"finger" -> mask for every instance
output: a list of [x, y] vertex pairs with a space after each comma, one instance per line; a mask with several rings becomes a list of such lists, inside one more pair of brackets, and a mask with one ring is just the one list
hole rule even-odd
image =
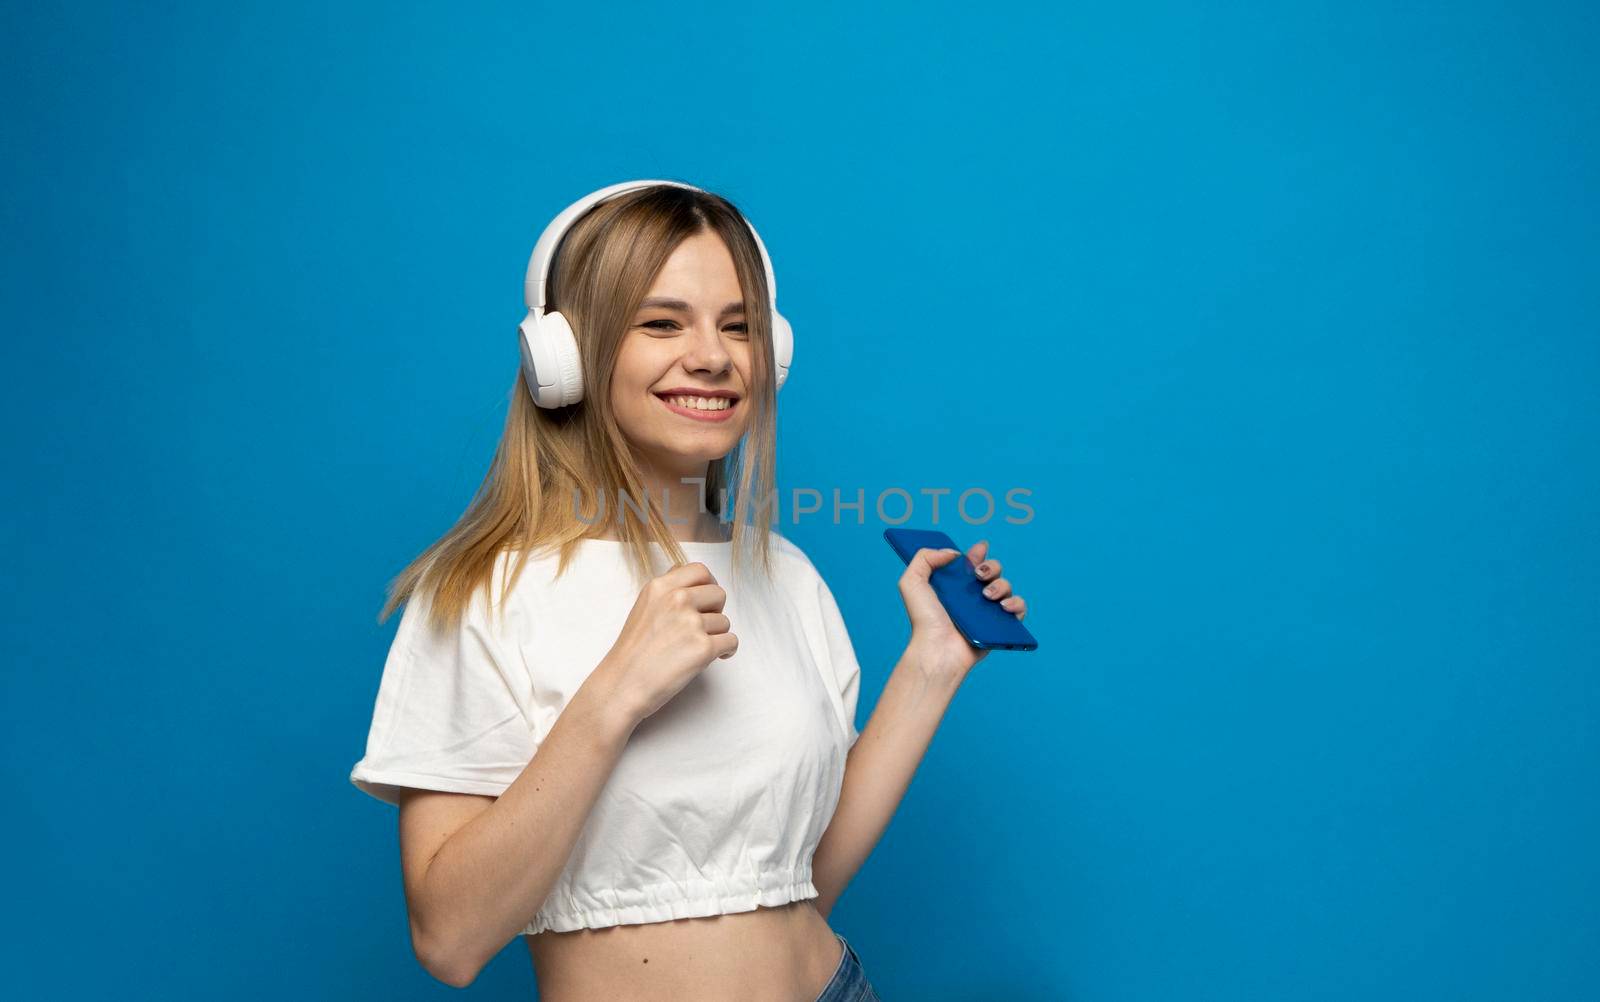
[[1000, 573], [1002, 566], [999, 561], [992, 559], [987, 559], [977, 565], [975, 572], [980, 580], [987, 580], [996, 576]]
[[693, 585], [684, 589], [692, 606], [703, 612], [714, 612], [721, 611], [724, 607], [726, 599], [726, 590], [714, 583]]
[[988, 546], [988, 539], [983, 539], [976, 543], [966, 551], [966, 556], [974, 567], [986, 559]]
[[727, 659], [733, 657], [737, 653], [738, 641], [736, 634], [729, 632], [716, 634], [711, 636], [716, 654], [716, 659]]
[[716, 579], [705, 563], [698, 561], [676, 565], [660, 576], [676, 586], [695, 585], [707, 583], [715, 583]]
[[706, 612], [701, 614], [703, 627], [706, 633], [711, 635], [727, 633], [731, 628], [731, 622], [725, 614], [718, 612]]
[[1004, 578], [997, 578], [984, 587], [983, 593], [986, 597], [995, 600], [1002, 599], [1010, 594], [1010, 582]]
[[1004, 599], [1000, 603], [1002, 607], [1016, 615], [1019, 620], [1026, 614], [1026, 605], [1024, 599], [1019, 596], [1012, 595]]

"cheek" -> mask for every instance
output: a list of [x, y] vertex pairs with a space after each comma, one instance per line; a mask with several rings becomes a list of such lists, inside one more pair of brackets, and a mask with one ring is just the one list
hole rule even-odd
[[609, 393], [611, 410], [620, 420], [624, 420], [643, 411], [646, 402], [641, 399], [647, 395], [649, 383], [644, 381], [638, 374], [620, 368], [613, 372]]
[[734, 366], [739, 372], [742, 380], [747, 388], [751, 385], [755, 374], [754, 349], [748, 342], [737, 342], [730, 351]]
[[656, 383], [661, 369], [643, 348], [642, 346], [626, 346], [619, 356], [613, 370], [611, 383], [613, 401], [619, 403], [635, 401], [641, 396], [649, 394], [649, 388]]

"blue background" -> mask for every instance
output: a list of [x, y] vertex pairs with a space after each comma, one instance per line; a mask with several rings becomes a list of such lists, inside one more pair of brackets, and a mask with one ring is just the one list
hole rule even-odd
[[[886, 999], [1571, 999], [1600, 997], [1599, 535], [1596, 16], [1587, 5], [1119, 4], [1110, 9], [954, 4], [664, 7], [274, 3], [6, 6], [4, 67], [5, 581], [6, 982], [13, 998], [444, 998], [409, 952], [393, 811], [350, 787], [394, 621], [375, 623], [387, 580], [458, 516], [488, 465], [514, 374], [522, 272], [539, 228], [581, 193], [622, 179], [672, 176], [722, 192], [751, 215], [772, 250], [797, 340], [795, 375], [781, 398], [780, 477], [791, 487], [1032, 489], [1029, 524], [938, 522], [965, 544], [985, 537], [1029, 608], [1039, 653], [990, 655], [958, 693], [893, 824], [832, 915]], [[869, 507], [863, 526], [815, 515], [784, 527], [833, 583], [863, 664], [862, 725], [906, 636], [893, 556]], [[467, 990], [479, 998], [531, 997], [534, 973], [517, 940]]]

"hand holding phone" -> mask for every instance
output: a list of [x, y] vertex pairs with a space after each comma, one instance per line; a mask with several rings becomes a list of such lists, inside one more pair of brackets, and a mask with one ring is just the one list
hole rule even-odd
[[933, 569], [928, 581], [952, 623], [971, 647], [983, 650], [1037, 650], [1037, 641], [1017, 617], [981, 592], [985, 584], [978, 579], [975, 568], [964, 549], [958, 546], [942, 531], [899, 528], [888, 528], [883, 535], [907, 565], [921, 548], [957, 550], [958, 556], [945, 565]]

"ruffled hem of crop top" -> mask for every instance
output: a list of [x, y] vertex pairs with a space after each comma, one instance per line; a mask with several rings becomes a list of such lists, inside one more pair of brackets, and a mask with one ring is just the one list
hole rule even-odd
[[565, 932], [622, 925], [640, 924], [751, 911], [759, 907], [774, 907], [819, 896], [808, 864], [789, 869], [780, 868], [739, 875], [681, 879], [640, 886], [573, 893], [571, 889], [559, 887], [550, 894], [522, 935], [534, 935], [544, 931]]

